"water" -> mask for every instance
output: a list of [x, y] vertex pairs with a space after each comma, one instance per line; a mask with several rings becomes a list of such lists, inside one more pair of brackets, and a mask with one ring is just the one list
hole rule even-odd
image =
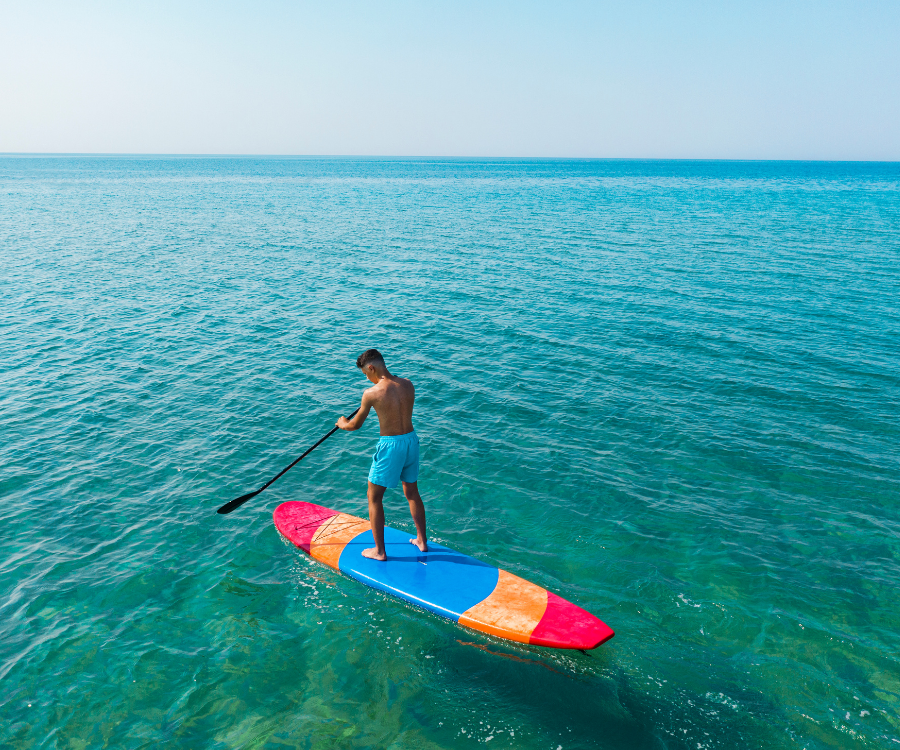
[[[893, 748], [900, 744], [900, 427], [900, 164], [874, 164], [4, 157], [0, 162], [0, 658], [2, 748], [473, 748], [490, 741], [490, 748]], [[355, 357], [370, 345], [383, 349], [392, 368], [418, 384], [416, 423], [423, 446], [422, 488], [433, 538], [546, 586], [597, 614], [618, 632], [612, 641], [588, 655], [517, 646], [472, 633], [373, 591], [309, 560], [279, 539], [270, 517], [279, 502], [303, 498], [364, 515], [366, 476], [378, 426], [334, 436], [270, 489], [227, 517], [214, 514], [219, 505], [262, 484], [355, 407], [365, 382], [354, 368]], [[405, 502], [396, 490], [387, 497], [388, 523], [412, 530]]]

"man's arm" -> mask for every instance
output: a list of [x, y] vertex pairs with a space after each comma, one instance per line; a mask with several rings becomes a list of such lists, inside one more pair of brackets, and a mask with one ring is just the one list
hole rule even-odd
[[362, 425], [367, 417], [372, 405], [372, 401], [367, 389], [362, 395], [361, 406], [351, 421], [342, 415], [336, 423], [337, 427], [343, 430], [350, 431], [358, 430]]

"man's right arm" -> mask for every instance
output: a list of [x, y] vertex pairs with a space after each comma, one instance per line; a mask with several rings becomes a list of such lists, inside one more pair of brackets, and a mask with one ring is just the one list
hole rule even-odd
[[338, 420], [336, 426], [342, 430], [351, 431], [358, 430], [362, 425], [366, 419], [372, 406], [372, 399], [367, 389], [362, 396], [360, 408], [351, 421], [342, 415]]

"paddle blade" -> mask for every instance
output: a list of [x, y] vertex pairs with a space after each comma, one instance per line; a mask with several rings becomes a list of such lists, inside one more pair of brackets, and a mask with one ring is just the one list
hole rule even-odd
[[256, 496], [262, 490], [257, 490], [235, 499], [225, 504], [217, 510], [217, 514], [228, 514], [243, 504], [243, 503]]

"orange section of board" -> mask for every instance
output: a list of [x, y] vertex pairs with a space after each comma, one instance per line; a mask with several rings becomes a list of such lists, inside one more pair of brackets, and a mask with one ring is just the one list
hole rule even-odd
[[531, 634], [542, 618], [547, 607], [548, 594], [545, 589], [516, 576], [500, 568], [497, 585], [491, 595], [462, 614], [458, 620], [460, 624], [514, 641], [528, 643]]
[[310, 549], [311, 556], [333, 567], [338, 569], [339, 558], [346, 544], [359, 534], [369, 530], [369, 522], [354, 516], [341, 513], [323, 522], [317, 529], [311, 540]]

